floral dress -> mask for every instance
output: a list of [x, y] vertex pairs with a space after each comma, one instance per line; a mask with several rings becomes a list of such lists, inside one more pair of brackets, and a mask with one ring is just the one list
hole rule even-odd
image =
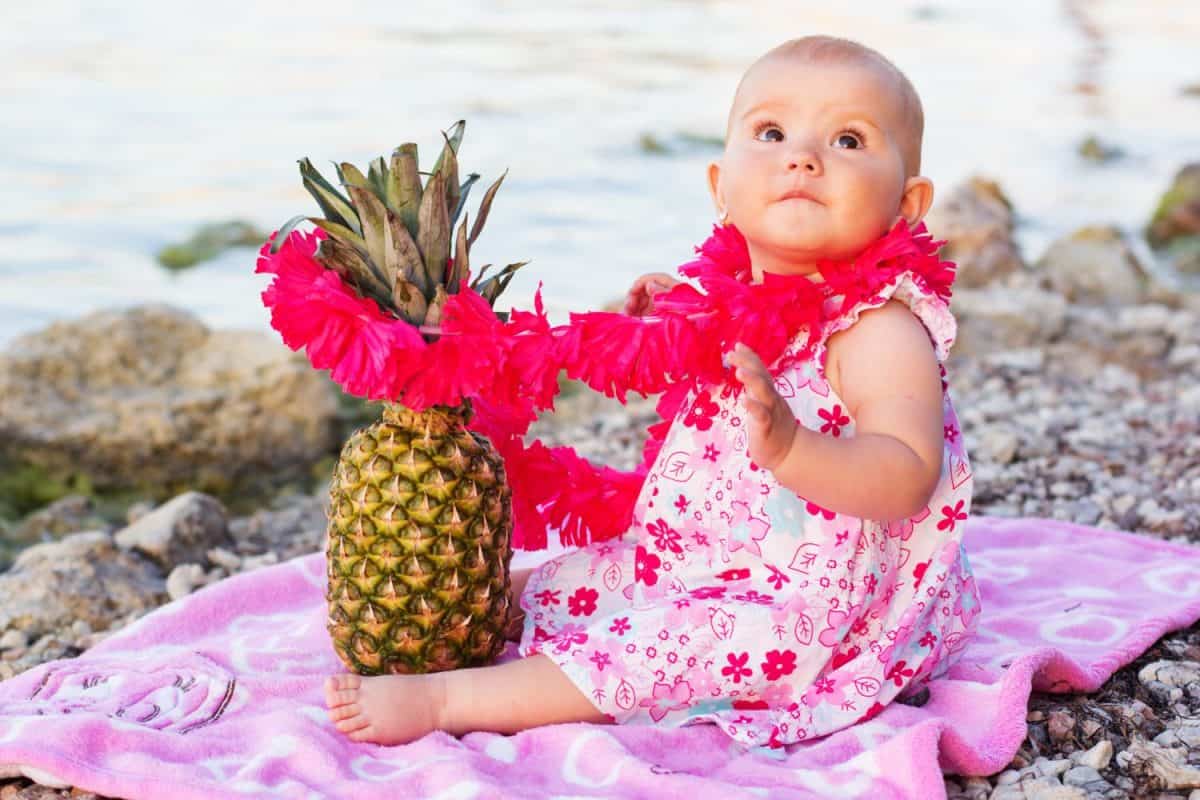
[[[519, 601], [527, 616], [518, 652], [547, 655], [612, 722], [677, 726], [711, 721], [743, 745], [775, 747], [829, 734], [876, 714], [899, 695], [906, 695], [950, 668], [974, 630], [980, 599], [961, 540], [972, 497], [971, 471], [943, 370], [944, 452], [941, 479], [925, 510], [908, 519], [881, 521], [836, 514], [792, 493], [748, 459], [746, 417], [732, 385], [694, 387], [676, 415], [634, 507], [631, 527], [623, 536], [559, 554], [534, 570]], [[856, 424], [823, 374], [827, 337], [852, 325], [862, 312], [895, 299], [906, 303], [926, 327], [941, 363], [955, 338], [955, 323], [945, 303], [907, 271], [874, 296], [830, 320], [810, 359], [792, 360], [808, 334], [802, 331], [771, 369], [777, 389], [802, 425], [832, 437], [853, 437]]]

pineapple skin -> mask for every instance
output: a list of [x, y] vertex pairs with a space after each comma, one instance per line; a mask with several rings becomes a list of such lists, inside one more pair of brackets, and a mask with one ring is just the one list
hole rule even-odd
[[466, 428], [470, 406], [436, 406], [418, 413], [398, 404], [388, 404], [380, 421], [357, 431], [344, 444], [332, 478], [326, 542], [328, 629], [335, 650], [349, 669], [362, 675], [427, 673], [489, 664], [502, 652], [510, 622], [511, 496], [501, 457], [486, 438]]

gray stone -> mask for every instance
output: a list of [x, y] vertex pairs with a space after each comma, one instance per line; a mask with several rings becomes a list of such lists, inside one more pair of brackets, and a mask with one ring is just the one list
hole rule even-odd
[[995, 181], [976, 176], [953, 189], [946, 199], [935, 203], [928, 213], [926, 221], [930, 230], [936, 232], [936, 238], [947, 242], [939, 254], [941, 258], [957, 263], [956, 288], [975, 288], [994, 283], [1007, 276], [1022, 271], [1024, 265], [1013, 235], [1013, 215], [1011, 205]]
[[232, 545], [233, 541], [227, 530], [226, 512], [220, 501], [198, 492], [186, 492], [139, 518], [132, 524], [115, 535], [116, 544], [125, 549], [134, 549], [153, 560], [168, 573], [176, 564], [203, 561], [211, 548]]
[[16, 338], [0, 356], [0, 458], [37, 467], [57, 477], [84, 474], [97, 489], [152, 489], [162, 494], [179, 485], [218, 492], [243, 483], [278, 482], [282, 476], [300, 472], [335, 447], [337, 391], [327, 378], [271, 336], [259, 332], [210, 330], [188, 312], [159, 303], [127, 309], [98, 312]]
[[73, 533], [60, 541], [36, 545], [23, 551], [8, 572], [0, 575], [0, 597], [7, 598], [0, 606], [0, 630], [18, 629], [33, 637], [70, 627], [75, 620], [84, 620], [94, 630], [109, 628], [113, 621], [132, 612], [144, 612], [161, 604], [166, 597], [163, 577], [157, 566], [149, 561], [118, 549], [107, 531]]
[[1112, 304], [1135, 304], [1141, 302], [1146, 292], [1145, 276], [1119, 231], [1111, 227], [1087, 227], [1053, 243], [1035, 265], [1041, 276], [1041, 285], [1054, 291], [1073, 303]]

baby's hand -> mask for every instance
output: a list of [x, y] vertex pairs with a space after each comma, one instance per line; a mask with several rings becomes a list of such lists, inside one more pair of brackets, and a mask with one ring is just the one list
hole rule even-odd
[[753, 350], [739, 342], [728, 356], [729, 364], [735, 368], [735, 376], [744, 386], [742, 401], [750, 419], [748, 427], [749, 439], [749, 455], [756, 464], [769, 470], [774, 470], [783, 462], [792, 445], [797, 421], [783, 397], [776, 391], [773, 378], [762, 361]]
[[681, 282], [667, 273], [649, 273], [636, 279], [630, 290], [623, 310], [625, 314], [632, 316], [641, 316], [653, 311], [653, 296], [658, 293], [666, 291]]

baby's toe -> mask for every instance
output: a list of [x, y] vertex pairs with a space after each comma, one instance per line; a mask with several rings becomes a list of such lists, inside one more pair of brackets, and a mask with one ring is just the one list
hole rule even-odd
[[361, 713], [361, 706], [356, 702], [349, 702], [344, 704], [336, 705], [330, 707], [329, 714], [330, 718], [335, 722], [350, 718]]
[[336, 706], [355, 701], [358, 693], [358, 688], [361, 683], [360, 677], [356, 675], [337, 675], [329, 677], [326, 681], [324, 688], [327, 705], [332, 708]]
[[351, 738], [355, 738], [355, 734], [369, 727], [369, 721], [360, 713], [346, 719], [340, 720], [335, 723], [335, 727], [342, 733], [347, 735]]

